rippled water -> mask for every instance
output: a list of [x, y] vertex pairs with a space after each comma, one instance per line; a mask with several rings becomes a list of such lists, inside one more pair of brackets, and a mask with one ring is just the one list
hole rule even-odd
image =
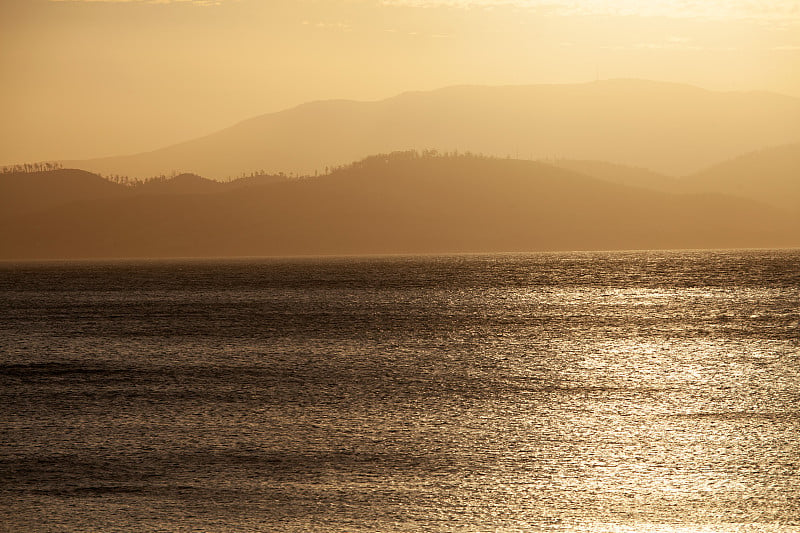
[[736, 252], [651, 252], [204, 262], [137, 262], [0, 265], [0, 530], [15, 531], [800, 531], [800, 251], [740, 251]]

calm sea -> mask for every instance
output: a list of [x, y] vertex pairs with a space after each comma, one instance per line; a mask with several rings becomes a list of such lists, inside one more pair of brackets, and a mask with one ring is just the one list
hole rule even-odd
[[0, 528], [4, 531], [350, 531], [800, 531], [800, 251], [724, 251], [716, 252], [639, 252], [477, 256], [148, 262], [0, 264]]

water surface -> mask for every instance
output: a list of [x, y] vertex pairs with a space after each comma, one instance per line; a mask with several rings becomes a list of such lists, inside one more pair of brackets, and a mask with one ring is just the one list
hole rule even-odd
[[800, 251], [727, 251], [723, 252], [632, 252], [478, 256], [81, 263], [1, 264], [0, 271], [0, 529], [18, 531], [800, 531]]

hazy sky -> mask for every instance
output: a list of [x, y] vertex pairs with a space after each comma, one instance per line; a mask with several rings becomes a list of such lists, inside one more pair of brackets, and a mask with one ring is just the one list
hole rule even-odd
[[408, 90], [431, 89], [454, 84], [515, 84], [579, 82], [620, 77], [678, 81], [721, 90], [770, 90], [800, 97], [800, 0], [215, 0], [0, 0], [0, 64], [3, 74], [0, 89], [0, 163], [110, 155], [148, 150], [211, 132], [250, 117], [319, 98], [380, 99]]

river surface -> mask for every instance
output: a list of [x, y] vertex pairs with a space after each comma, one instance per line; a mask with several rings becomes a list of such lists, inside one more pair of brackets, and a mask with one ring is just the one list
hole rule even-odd
[[677, 251], [468, 256], [0, 264], [0, 531], [279, 531], [283, 532], [498, 531], [632, 532], [637, 531], [800, 531], [800, 251]]

